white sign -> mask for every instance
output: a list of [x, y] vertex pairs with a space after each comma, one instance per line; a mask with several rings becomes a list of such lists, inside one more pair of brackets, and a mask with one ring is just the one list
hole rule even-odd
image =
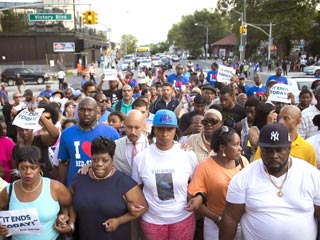
[[53, 45], [53, 51], [56, 52], [74, 52], [75, 50], [75, 43], [73, 42], [54, 42]]
[[42, 113], [45, 109], [43, 108], [36, 108], [35, 111], [32, 112], [27, 109], [22, 110], [15, 118], [12, 124], [16, 126], [20, 127], [24, 129], [37, 129], [38, 127], [38, 123]]
[[232, 78], [235, 73], [235, 69], [231, 67], [228, 67], [223, 65], [219, 65], [217, 76], [217, 81], [219, 82], [223, 82], [230, 83], [231, 78]]
[[114, 69], [105, 69], [103, 70], [105, 77], [104, 75], [104, 79], [105, 81], [116, 80], [118, 79], [117, 75], [117, 71]]
[[22, 234], [41, 234], [42, 232], [41, 224], [38, 217], [37, 209], [35, 208], [32, 208], [28, 209], [17, 210], [1, 211], [0, 214], [0, 224], [7, 227], [9, 231], [9, 233], [7, 236]]
[[286, 84], [280, 84], [278, 83], [276, 84], [270, 88], [269, 93], [268, 101], [277, 102], [287, 103], [291, 103], [291, 99], [289, 98], [288, 97], [288, 93], [292, 92], [291, 86], [290, 86]]

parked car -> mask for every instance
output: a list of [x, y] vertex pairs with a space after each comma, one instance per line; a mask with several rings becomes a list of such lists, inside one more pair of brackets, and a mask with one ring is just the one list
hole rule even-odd
[[316, 74], [317, 69], [318, 70], [320, 71], [320, 62], [317, 62], [312, 65], [304, 67], [304, 73], [312, 75], [310, 74]]
[[133, 61], [131, 60], [124, 60], [122, 63], [121, 67], [122, 71], [131, 70], [133, 69], [134, 65]]
[[294, 94], [296, 103], [300, 102], [299, 101], [299, 95], [301, 90], [303, 86], [307, 86], [310, 91], [311, 89], [311, 85], [312, 83], [315, 79], [311, 77], [303, 78], [297, 77], [299, 78], [287, 78], [288, 80], [288, 85], [291, 86], [293, 93]]
[[3, 82], [8, 84], [8, 86], [13, 86], [15, 83], [16, 74], [19, 73], [21, 77], [24, 81], [26, 83], [30, 82], [34, 82], [38, 84], [43, 84], [47, 81], [49, 80], [49, 76], [47, 73], [43, 72], [34, 72], [33, 70], [26, 68], [6, 68], [1, 74], [1, 82]]
[[153, 66], [158, 67], [160, 67], [162, 63], [160, 58], [158, 57], [154, 57], [153, 56], [152, 61]]

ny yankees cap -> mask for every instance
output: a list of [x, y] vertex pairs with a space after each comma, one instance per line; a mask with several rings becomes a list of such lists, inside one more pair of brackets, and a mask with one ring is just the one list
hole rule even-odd
[[291, 141], [290, 141], [288, 129], [284, 126], [278, 123], [274, 123], [276, 124], [269, 124], [265, 126], [261, 129], [259, 137], [258, 144], [261, 147], [273, 148], [290, 147], [291, 145]]
[[163, 110], [158, 110], [155, 115], [153, 121], [153, 127], [163, 127], [176, 128], [178, 127], [177, 123], [177, 119], [175, 113], [169, 110], [161, 109]]

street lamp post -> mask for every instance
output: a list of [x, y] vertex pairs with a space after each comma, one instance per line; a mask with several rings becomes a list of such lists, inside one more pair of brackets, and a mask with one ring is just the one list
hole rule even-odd
[[205, 59], [207, 62], [208, 48], [209, 50], [208, 35], [209, 31], [208, 30], [208, 25], [203, 24], [199, 23], [196, 23], [193, 25], [198, 26], [202, 26], [206, 27], [206, 37], [205, 52]]

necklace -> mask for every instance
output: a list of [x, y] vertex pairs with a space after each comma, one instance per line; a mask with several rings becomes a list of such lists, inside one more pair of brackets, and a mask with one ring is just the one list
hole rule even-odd
[[100, 181], [98, 180], [104, 180], [110, 177], [114, 172], [115, 168], [113, 166], [112, 168], [108, 174], [104, 177], [100, 177], [102, 178], [96, 176], [93, 170], [92, 171], [93, 176], [96, 180]]
[[40, 180], [38, 184], [34, 189], [30, 190], [25, 189], [23, 186], [22, 181], [19, 183], [21, 183], [21, 187], [24, 192], [31, 193], [37, 190], [40, 186], [42, 182], [42, 178], [40, 178]]
[[281, 185], [279, 186], [278, 187], [274, 181], [273, 181], [271, 176], [268, 171], [266, 167], [264, 165], [264, 168], [268, 175], [269, 179], [274, 186], [275, 187], [278, 189], [277, 196], [281, 198], [284, 195], [282, 190], [287, 179], [290, 166], [291, 166], [291, 159], [290, 157], [288, 164], [287, 171], [284, 179]]

